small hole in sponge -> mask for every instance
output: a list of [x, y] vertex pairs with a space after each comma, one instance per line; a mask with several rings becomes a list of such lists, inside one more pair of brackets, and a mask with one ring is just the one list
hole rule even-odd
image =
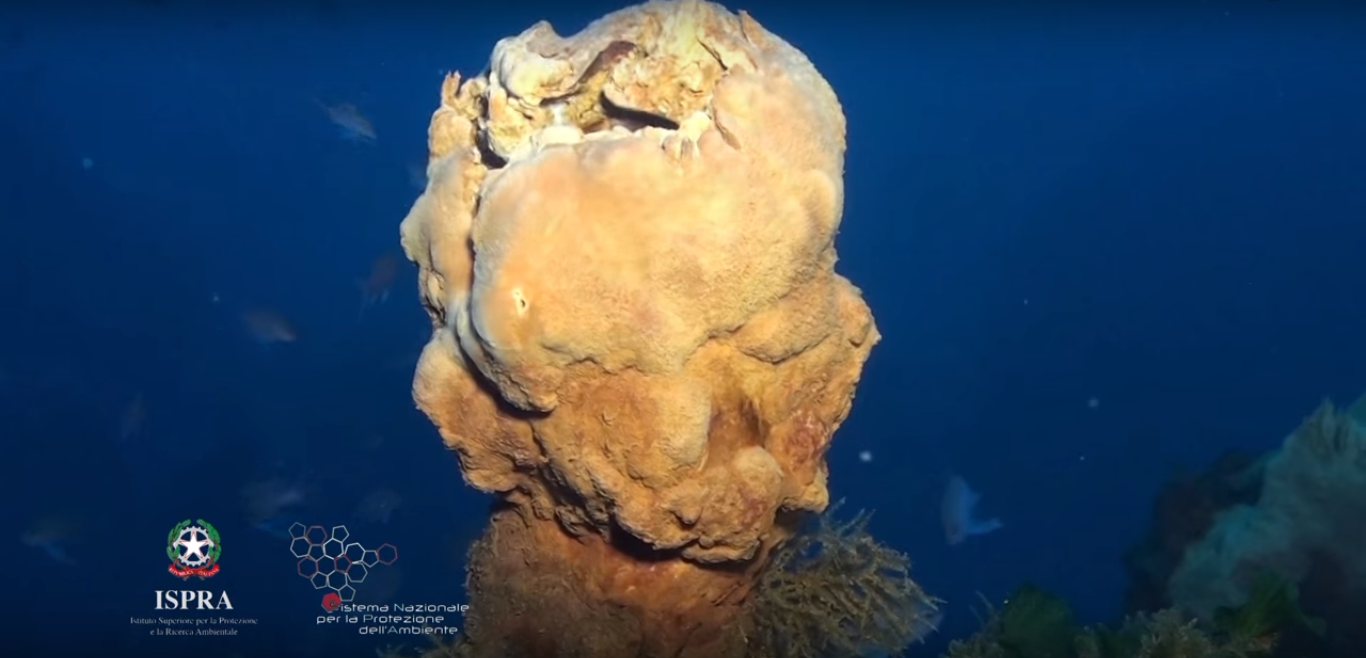
[[515, 304], [518, 315], [524, 315], [529, 307], [529, 302], [519, 287], [510, 291]]

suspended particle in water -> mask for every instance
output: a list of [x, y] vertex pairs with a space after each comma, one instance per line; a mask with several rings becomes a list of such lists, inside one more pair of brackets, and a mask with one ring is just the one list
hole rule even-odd
[[89, 170], [93, 167], [94, 163], [93, 159], [88, 157], [84, 157], [81, 161], [81, 165], [84, 170]]

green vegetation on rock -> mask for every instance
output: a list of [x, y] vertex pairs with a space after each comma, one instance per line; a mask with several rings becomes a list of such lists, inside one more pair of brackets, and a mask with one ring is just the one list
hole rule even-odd
[[1270, 572], [1261, 574], [1247, 602], [1241, 606], [1221, 609], [1207, 625], [1187, 619], [1172, 609], [1131, 616], [1116, 628], [1104, 627], [1077, 628], [1066, 601], [1029, 583], [1018, 588], [999, 609], [990, 608], [982, 628], [973, 637], [952, 642], [946, 658], [1251, 658], [1271, 655], [1280, 631], [1301, 627], [1322, 635], [1324, 622], [1305, 615], [1298, 606], [1296, 587]]

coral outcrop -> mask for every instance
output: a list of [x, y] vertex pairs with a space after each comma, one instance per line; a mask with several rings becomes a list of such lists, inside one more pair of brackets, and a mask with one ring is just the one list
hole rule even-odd
[[1124, 554], [1124, 564], [1129, 580], [1124, 603], [1125, 610], [1131, 614], [1167, 608], [1173, 605], [1167, 590], [1169, 580], [1184, 558], [1187, 548], [1204, 537], [1221, 513], [1237, 505], [1253, 505], [1260, 495], [1262, 476], [1266, 459], [1229, 450], [1201, 473], [1180, 469], [1168, 478], [1154, 501], [1150, 525], [1142, 539]]
[[1366, 588], [1366, 526], [1360, 522], [1366, 518], [1366, 425], [1326, 401], [1287, 438], [1282, 448], [1268, 459], [1264, 471], [1260, 496], [1255, 504], [1235, 506], [1220, 514], [1207, 534], [1187, 549], [1183, 561], [1172, 576], [1169, 586], [1174, 604], [1194, 614], [1206, 617], [1217, 607], [1243, 604], [1257, 571], [1269, 570], [1295, 584], [1305, 580], [1314, 557], [1322, 555], [1344, 565], [1347, 582]]
[[1357, 658], [1366, 639], [1360, 620], [1366, 616], [1366, 530], [1360, 520], [1366, 517], [1366, 400], [1365, 396], [1345, 412], [1326, 401], [1293, 432], [1281, 446], [1256, 460], [1227, 459], [1199, 478], [1179, 477], [1167, 486], [1158, 502], [1149, 536], [1125, 557], [1132, 581], [1128, 603], [1133, 610], [1167, 603], [1187, 614], [1206, 619], [1218, 616], [1219, 610], [1244, 605], [1257, 598], [1258, 587], [1269, 574], [1292, 587], [1310, 622], [1291, 624], [1278, 639], [1276, 655], [1348, 656]]
[[1250, 658], [1272, 656], [1283, 630], [1322, 623], [1301, 612], [1295, 587], [1265, 571], [1257, 579], [1248, 601], [1236, 607], [1218, 609], [1212, 619], [1192, 619], [1171, 608], [1133, 614], [1116, 625], [1079, 627], [1065, 599], [1027, 583], [1016, 589], [999, 609], [989, 605], [982, 628], [970, 638], [952, 641], [944, 658]]
[[824, 455], [832, 434], [847, 416], [863, 364], [879, 336], [859, 291], [835, 271], [834, 237], [842, 214], [845, 121], [834, 92], [804, 55], [746, 15], [690, 0], [644, 4], [608, 15], [572, 37], [559, 37], [546, 22], [496, 44], [487, 70], [473, 79], [448, 76], [429, 130], [428, 186], [402, 224], [402, 246], [419, 270], [420, 293], [435, 329], [417, 367], [413, 396], [459, 459], [466, 482], [501, 499], [485, 535], [471, 553], [466, 651], [474, 656], [744, 656], [747, 625], [738, 612], [774, 547], [792, 535], [799, 513], [821, 511], [828, 503]]

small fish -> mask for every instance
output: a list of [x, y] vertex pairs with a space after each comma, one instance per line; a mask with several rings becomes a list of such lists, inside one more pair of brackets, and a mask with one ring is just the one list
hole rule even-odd
[[361, 296], [361, 311], [362, 315], [368, 307], [382, 304], [386, 302], [393, 284], [399, 272], [400, 260], [398, 256], [392, 253], [385, 253], [379, 257], [372, 263], [370, 272], [367, 278], [357, 282]]
[[126, 442], [131, 439], [143, 436], [147, 413], [144, 394], [139, 390], [125, 408], [121, 419], [119, 441]]
[[406, 370], [410, 371], [414, 369], [420, 359], [423, 349], [416, 349], [403, 354], [399, 354], [388, 358], [382, 363], [382, 368], [386, 370], [397, 370], [401, 371]]
[[26, 546], [39, 549], [56, 562], [67, 565], [76, 565], [75, 560], [70, 557], [66, 545], [76, 539], [79, 525], [72, 519], [59, 516], [50, 516], [40, 519], [20, 535], [20, 541]]
[[59, 563], [69, 565], [76, 565], [75, 561], [69, 556], [64, 547], [57, 543], [50, 541], [45, 541], [38, 537], [25, 532], [21, 537], [21, 541], [27, 546], [40, 549], [52, 559]]
[[252, 308], [242, 312], [242, 319], [250, 335], [260, 343], [267, 346], [273, 343], [291, 343], [297, 340], [297, 334], [293, 326], [286, 318], [275, 312], [260, 308]]
[[420, 335], [405, 352], [395, 354], [384, 361], [382, 367], [386, 370], [406, 370], [410, 371], [416, 367], [428, 345], [431, 338], [430, 335]]
[[340, 137], [348, 141], [369, 144], [377, 142], [377, 135], [374, 127], [370, 120], [361, 113], [356, 106], [350, 103], [341, 103], [330, 105], [316, 98], [313, 101], [326, 113], [329, 119], [336, 127]]
[[369, 521], [387, 524], [401, 502], [401, 497], [396, 493], [385, 488], [367, 495], [360, 503], [354, 513], [359, 518]]
[[425, 164], [410, 162], [407, 166], [408, 179], [411, 186], [419, 192], [425, 191], [428, 183], [427, 168]]
[[[308, 499], [308, 488], [303, 477], [293, 480], [277, 478], [249, 483], [242, 488], [241, 493], [246, 519], [251, 526], [272, 534], [283, 520], [284, 512], [304, 506]], [[284, 524], [287, 529], [289, 524]]]
[[293, 526], [294, 522], [291, 518], [283, 517], [277, 517], [263, 520], [252, 524], [253, 528], [263, 533], [278, 539], [289, 540], [293, 538], [289, 530]]
[[979, 520], [974, 517], [975, 508], [980, 498], [979, 494], [973, 491], [962, 477], [956, 476], [951, 477], [945, 489], [941, 503], [941, 517], [947, 542], [951, 545], [957, 545], [972, 536], [987, 534], [1002, 527], [1002, 522], [996, 518]]
[[360, 604], [380, 604], [391, 603], [402, 588], [405, 581], [403, 570], [396, 564], [368, 570], [363, 587], [358, 587], [355, 595], [354, 602]]

